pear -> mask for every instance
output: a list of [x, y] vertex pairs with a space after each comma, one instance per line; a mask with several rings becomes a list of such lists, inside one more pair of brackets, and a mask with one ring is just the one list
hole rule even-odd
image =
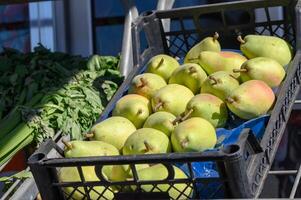
[[[110, 144], [100, 141], [73, 141], [67, 142], [63, 140], [62, 141], [65, 145], [65, 147], [64, 154], [66, 158], [87, 157], [94, 156], [115, 156], [119, 155], [119, 152], [117, 148]], [[108, 165], [107, 165], [102, 168], [102, 172], [105, 176], [105, 177], [109, 179], [111, 178], [112, 170], [112, 166]], [[93, 176], [91, 173], [90, 171], [90, 175]]]
[[[133, 177], [133, 172], [130, 166], [131, 165], [117, 165], [113, 167], [112, 172], [112, 179], [109, 180], [113, 181], [122, 181], [131, 180]], [[134, 164], [136, 169], [136, 171], [146, 168], [150, 166], [150, 164]], [[121, 188], [119, 187], [118, 187], [119, 189]]]
[[291, 60], [293, 55], [293, 49], [290, 44], [281, 38], [273, 36], [261, 35], [247, 35], [242, 40], [242, 36], [238, 36], [238, 39], [241, 44], [240, 45], [240, 49], [246, 57], [250, 58], [249, 59], [257, 57], [267, 57], [276, 60], [277, 62], [283, 66], [287, 65]]
[[156, 74], [164, 78], [166, 82], [168, 81], [173, 71], [179, 67], [179, 65], [178, 61], [174, 58], [168, 55], [163, 54], [159, 54], [151, 58], [147, 64], [147, 68], [146, 72]]
[[210, 75], [215, 72], [222, 71], [226, 71], [230, 73], [237, 78], [239, 77], [239, 74], [235, 73], [233, 73], [233, 69], [240, 69], [241, 65], [247, 60], [247, 58], [238, 53], [229, 51], [214, 52], [208, 51], [204, 51], [200, 53], [198, 58], [198, 62], [203, 69]]
[[129, 93], [133, 93], [138, 94], [147, 98], [150, 99], [157, 90], [167, 85], [167, 84], [164, 79], [160, 76], [152, 73], [144, 73], [134, 77], [132, 81], [129, 89]]
[[232, 70], [234, 71], [232, 72], [240, 73], [241, 81], [245, 82], [249, 80], [261, 80], [268, 84], [271, 87], [276, 87], [280, 85], [286, 74], [284, 69], [278, 62], [273, 59], [265, 57], [257, 57], [249, 60], [242, 64], [241, 69]]
[[194, 94], [199, 93], [201, 86], [202, 82], [206, 79], [207, 75], [205, 71], [197, 64], [193, 63], [189, 63], [182, 65], [173, 72], [169, 80], [169, 84], [174, 84], [172, 83], [183, 85], [190, 89]]
[[[193, 185], [188, 183], [175, 183], [172, 188], [171, 186], [170, 188], [170, 184], [157, 184], [155, 189], [152, 184], [142, 184], [140, 188], [146, 192], [168, 192], [169, 195], [171, 199], [189, 199], [191, 198]], [[169, 177], [168, 176], [169, 173], [167, 168], [162, 164], [156, 164], [149, 167], [141, 169], [137, 171], [139, 181], [147, 181], [164, 180]], [[188, 179], [187, 175], [180, 169], [176, 166], [172, 166], [172, 168], [174, 172], [174, 179], [177, 180], [184, 179]], [[136, 186], [132, 186], [132, 187], [134, 191], [136, 190]]]
[[98, 123], [91, 128], [90, 132], [86, 135], [90, 140], [94, 140], [101, 141], [111, 144], [117, 148], [119, 150], [121, 150], [126, 140], [136, 129], [132, 122], [127, 119], [123, 117], [117, 116], [113, 116], [103, 121]]
[[185, 56], [184, 63], [198, 63], [197, 59], [196, 59], [200, 53], [200, 52], [205, 51], [210, 51], [219, 52], [221, 51], [221, 47], [219, 42], [218, 39], [219, 36], [217, 32], [216, 31], [213, 37], [207, 37], [192, 47]]
[[230, 73], [223, 71], [219, 71], [209, 75], [203, 83], [201, 89], [201, 93], [208, 93], [216, 96], [222, 100], [224, 101], [228, 95], [229, 96], [232, 92], [233, 90], [239, 87], [239, 83]]
[[69, 142], [64, 141], [62, 142], [66, 145], [65, 146], [64, 154], [66, 158], [82, 157], [95, 156], [117, 155], [119, 155], [119, 152], [117, 148], [110, 144], [100, 141], [78, 141], [74, 140]]
[[[62, 167], [58, 173], [58, 178], [60, 182], [82, 182], [78, 171], [76, 167]], [[112, 187], [107, 189], [103, 186], [95, 186], [94, 185], [93, 190], [89, 190], [89, 193], [90, 199], [112, 199], [114, 198], [114, 194], [112, 191]], [[71, 195], [71, 199], [79, 200], [82, 199], [86, 199], [87, 196], [86, 196], [82, 194], [86, 194], [84, 188], [79, 186], [76, 191], [74, 187], [62, 187], [64, 191], [67, 195]], [[94, 166], [85, 166], [83, 167], [82, 168], [83, 174], [85, 181], [89, 182], [96, 181], [100, 181], [99, 179], [96, 175], [94, 170]]]
[[167, 135], [169, 137], [174, 128], [174, 124], [173, 122], [176, 118], [173, 114], [166, 112], [162, 111], [151, 114], [149, 117], [148, 117], [143, 126], [145, 128], [153, 128], [157, 130], [161, 131]]
[[207, 120], [208, 121], [216, 128], [224, 127], [227, 121], [228, 117], [228, 113], [226, 104], [220, 99], [219, 98], [215, 96], [210, 94], [203, 93], [193, 97], [188, 103], [186, 108], [185, 115], [190, 117], [188, 118], [195, 117], [199, 117]]
[[150, 101], [146, 98], [140, 95], [134, 94], [128, 94], [119, 99], [116, 104], [112, 114], [114, 116], [121, 116], [126, 118], [132, 122], [135, 126], [136, 128], [140, 128], [144, 125], [143, 124], [149, 115], [150, 115], [151, 111]]
[[186, 106], [188, 102], [194, 95], [191, 90], [184, 86], [177, 84], [168, 84], [168, 85], [158, 90], [154, 95], [151, 101], [152, 107], [154, 112], [160, 111], [164, 111], [169, 112], [176, 116], [180, 115], [181, 113], [185, 111]]
[[202, 118], [196, 117], [192, 117], [182, 122], [177, 126], [175, 128], [171, 135], [171, 141], [173, 149], [176, 152], [202, 152], [208, 149], [212, 149], [216, 145], [217, 139], [215, 129], [210, 122]]
[[275, 96], [271, 88], [264, 82], [260, 80], [251, 80], [246, 82], [245, 82], [232, 92], [232, 93], [226, 100], [227, 106], [234, 114], [243, 119], [250, 119], [255, 118], [267, 113], [272, 107], [275, 99]]
[[169, 140], [167, 136], [162, 132], [158, 130], [151, 128], [141, 128], [136, 131], [130, 135], [126, 141], [124, 146], [123, 149], [123, 155], [140, 154], [148, 154], [161, 153], [165, 153], [170, 152], [171, 149]]

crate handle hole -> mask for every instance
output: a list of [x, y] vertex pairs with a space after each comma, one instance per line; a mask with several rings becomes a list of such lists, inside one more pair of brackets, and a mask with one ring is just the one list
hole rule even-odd
[[30, 162], [37, 162], [45, 158], [45, 154], [41, 153], [37, 153], [33, 155], [28, 159], [29, 161]]
[[235, 144], [230, 144], [232, 145], [227, 145], [222, 148], [222, 151], [227, 154], [233, 154], [239, 151], [240, 149], [239, 145]]

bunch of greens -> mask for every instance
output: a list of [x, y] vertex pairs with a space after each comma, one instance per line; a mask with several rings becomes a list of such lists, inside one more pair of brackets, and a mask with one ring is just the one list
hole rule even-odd
[[[104, 108], [123, 80], [118, 70], [118, 58], [107, 56], [101, 56], [95, 55], [85, 62], [77, 62], [77, 64], [84, 63], [84, 67], [79, 67], [73, 70], [71, 66], [65, 69], [58, 60], [55, 65], [62, 69], [66, 70], [64, 75], [69, 78], [60, 80], [58, 77], [52, 81], [44, 80], [42, 84], [48, 83], [49, 87], [43, 91], [38, 92], [28, 101], [25, 104], [16, 106], [5, 118], [0, 121], [0, 166], [6, 162], [17, 152], [25, 146], [34, 141], [38, 144], [46, 138], [53, 137], [57, 131], [62, 131], [62, 134], [70, 134], [72, 139], [82, 139], [82, 133], [87, 131], [95, 122]], [[51, 68], [47, 63], [44, 68]], [[51, 83], [54, 81], [60, 82], [59, 84]], [[45, 62], [41, 59], [40, 63]], [[47, 54], [51, 54], [49, 51]]]
[[4, 51], [0, 55], [0, 119], [8, 114], [15, 106], [25, 104], [31, 100], [37, 93], [43, 92], [45, 93], [50, 87], [58, 87], [66, 83], [70, 77], [72, 77], [78, 70], [85, 69], [87, 64], [87, 59], [80, 56], [75, 56], [59, 52], [52, 52], [41, 45], [34, 48], [34, 52], [28, 53], [22, 53], [14, 49], [4, 48]]

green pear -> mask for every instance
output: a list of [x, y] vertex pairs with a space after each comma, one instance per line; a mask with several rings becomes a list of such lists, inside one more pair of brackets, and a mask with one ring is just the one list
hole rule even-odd
[[164, 78], [166, 82], [168, 81], [173, 71], [179, 67], [179, 65], [178, 61], [174, 58], [168, 55], [163, 54], [159, 54], [151, 58], [147, 64], [147, 68], [146, 72], [156, 74]]
[[219, 42], [218, 39], [219, 36], [217, 32], [216, 31], [213, 37], [207, 37], [192, 47], [185, 56], [184, 63], [198, 63], [197, 59], [196, 59], [201, 52], [204, 51], [210, 51], [219, 52], [221, 51], [221, 47]]
[[[58, 173], [58, 177], [59, 181], [63, 183], [66, 182], [82, 182], [78, 171], [76, 167], [62, 167]], [[105, 187], [103, 186], [94, 186], [92, 191], [91, 189], [89, 192], [90, 199], [113, 199], [114, 197], [114, 193], [112, 192], [112, 188], [105, 189]], [[65, 193], [72, 196], [71, 199], [79, 200], [82, 199], [86, 199], [86, 196], [82, 194], [86, 194], [84, 187], [78, 187], [76, 191], [75, 188], [71, 187], [62, 187]], [[89, 182], [96, 181], [100, 181], [98, 177], [96, 175], [94, 170], [94, 166], [85, 166], [83, 167], [82, 168], [83, 174], [85, 181]]]
[[275, 96], [271, 88], [264, 82], [260, 80], [251, 80], [246, 82], [245, 82], [232, 92], [226, 100], [227, 105], [230, 110], [236, 115], [243, 119], [250, 119], [255, 118], [267, 113], [272, 107], [275, 100]]
[[[189, 183], [175, 183], [172, 188], [171, 186], [170, 188], [170, 184], [157, 184], [155, 189], [152, 184], [142, 184], [140, 188], [146, 192], [168, 192], [169, 195], [171, 199], [189, 199], [191, 198], [193, 185]], [[138, 179], [142, 181], [146, 181], [165, 180], [168, 176], [169, 173], [167, 168], [162, 164], [156, 164], [149, 167], [141, 169], [137, 171], [138, 177]], [[187, 175], [180, 169], [176, 166], [172, 166], [172, 167], [174, 171], [174, 179], [177, 180], [184, 179], [188, 179]], [[132, 186], [133, 190], [136, 191], [136, 186]]]
[[[133, 172], [130, 166], [131, 165], [115, 165], [117, 166], [113, 166], [112, 173], [112, 179], [109, 180], [113, 181], [122, 181], [131, 180], [133, 177]], [[149, 164], [134, 164], [136, 169], [136, 171], [146, 168], [150, 166]], [[119, 187], [118, 187], [119, 189], [121, 188]]]
[[210, 94], [203, 93], [193, 97], [188, 103], [186, 108], [185, 115], [190, 117], [188, 118], [195, 117], [199, 117], [207, 120], [208, 121], [216, 128], [224, 127], [227, 121], [228, 117], [228, 113], [226, 104], [220, 99], [219, 98], [215, 96]]
[[246, 57], [250, 58], [249, 59], [257, 57], [266, 57], [271, 58], [275, 60], [283, 66], [287, 65], [291, 60], [293, 56], [293, 49], [290, 44], [281, 38], [275, 36], [259, 35], [246, 35], [243, 40], [240, 35], [239, 37], [238, 35], [238, 39], [240, 42], [240, 49]]
[[132, 122], [135, 126], [137, 128], [139, 128], [143, 126], [143, 124], [149, 115], [150, 115], [151, 111], [150, 101], [146, 98], [140, 95], [134, 94], [128, 94], [119, 99], [116, 104], [112, 114], [114, 116], [121, 116], [126, 118]]
[[119, 155], [119, 152], [117, 148], [110, 144], [100, 141], [78, 141], [74, 140], [74, 141], [67, 142], [63, 141], [65, 145], [65, 147], [64, 154], [66, 158], [82, 157], [95, 156], [117, 155]]
[[188, 63], [183, 65], [182, 65], [173, 72], [169, 80], [169, 84], [178, 84], [183, 85], [190, 89], [194, 94], [199, 93], [201, 86], [201, 85], [206, 78], [207, 76], [206, 72], [197, 64], [193, 63]]
[[202, 118], [196, 117], [192, 117], [182, 122], [177, 126], [175, 128], [171, 135], [171, 141], [173, 149], [176, 152], [202, 152], [208, 149], [212, 149], [216, 145], [217, 139], [215, 129], [210, 122]]
[[132, 81], [129, 89], [129, 93], [133, 93], [138, 94], [145, 97], [149, 99], [151, 99], [154, 93], [159, 89], [167, 85], [167, 84], [164, 79], [160, 76], [152, 73], [144, 73], [134, 77]]
[[242, 64], [241, 69], [234, 70], [233, 72], [240, 73], [241, 81], [245, 82], [249, 80], [261, 80], [268, 84], [271, 87], [278, 87], [284, 78], [286, 73], [284, 69], [278, 62], [273, 59], [265, 57], [257, 57], [249, 60]]
[[164, 111], [169, 112], [176, 116], [180, 115], [181, 113], [185, 111], [186, 106], [188, 102], [194, 95], [192, 91], [186, 87], [178, 84], [170, 84], [158, 90], [154, 95], [151, 101], [152, 107], [154, 112], [160, 111]]
[[86, 136], [88, 136], [90, 140], [94, 140], [101, 141], [111, 144], [117, 148], [119, 150], [121, 150], [127, 138], [135, 131], [136, 131], [136, 128], [131, 121], [130, 121], [126, 118], [118, 116], [113, 116], [103, 121], [98, 123], [92, 127], [90, 131]]
[[214, 52], [210, 51], [204, 51], [200, 53], [198, 58], [198, 62], [203, 69], [210, 75], [215, 72], [222, 71], [226, 71], [230, 73], [237, 78], [239, 77], [239, 74], [233, 73], [233, 69], [240, 69], [241, 65], [248, 59], [238, 53], [229, 51]]
[[[63, 140], [62, 142], [66, 145], [65, 146], [64, 154], [66, 158], [88, 157], [93, 156], [115, 156], [119, 155], [119, 152], [117, 148], [110, 144], [100, 141], [73, 141], [67, 142]], [[108, 165], [107, 165], [102, 168], [102, 170], [103, 174], [109, 179], [111, 178], [112, 170], [112, 166]]]
[[176, 118], [173, 114], [166, 112], [162, 111], [151, 114], [149, 117], [148, 117], [143, 126], [145, 128], [153, 128], [163, 132], [164, 133], [169, 137], [174, 128], [174, 124], [173, 122]]
[[[133, 175], [130, 165], [114, 165], [112, 168], [112, 172], [109, 180], [112, 182], [127, 181], [131, 179], [132, 179]], [[113, 185], [115, 186], [111, 186], [111, 188], [120, 192], [132, 192], [131, 188], [129, 185], [123, 186], [117, 185]], [[136, 170], [138, 170], [144, 168], [149, 167], [149, 164], [135, 164]]]
[[208, 93], [216, 96], [222, 100], [224, 101], [228, 95], [229, 96], [232, 92], [233, 90], [239, 87], [239, 83], [230, 73], [223, 71], [218, 71], [220, 72], [216, 72], [208, 76], [203, 83], [201, 89], [201, 93]]
[[146, 154], [165, 153], [170, 152], [171, 149], [169, 139], [164, 133], [158, 130], [151, 128], [141, 128], [136, 131], [130, 135], [126, 141], [124, 146], [123, 149], [123, 155], [140, 154]]

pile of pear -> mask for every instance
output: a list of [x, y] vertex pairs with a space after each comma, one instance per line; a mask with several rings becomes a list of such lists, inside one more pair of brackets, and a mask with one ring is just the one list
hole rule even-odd
[[[274, 36], [248, 35], [243, 38], [239, 35], [238, 40], [242, 54], [232, 51], [223, 51], [218, 40], [219, 35], [215, 33], [213, 37], [206, 37], [188, 51], [184, 59], [184, 63], [180, 65], [177, 59], [165, 54], [160, 54], [151, 58], [147, 64], [145, 72], [136, 76], [132, 80], [127, 94], [118, 100], [112, 112], [112, 116], [93, 126], [89, 132], [85, 135], [88, 141], [76, 141], [66, 142], [65, 157], [107, 156], [149, 154], [161, 154], [173, 152], [202, 152], [214, 148], [217, 142], [216, 129], [226, 126], [230, 112], [242, 119], [249, 120], [269, 113], [272, 109], [276, 99], [273, 89], [282, 83], [286, 74], [285, 68], [290, 62], [293, 56], [292, 47], [284, 40]], [[139, 180], [162, 180], [167, 178], [168, 172], [165, 166], [160, 164], [140, 164], [135, 166]], [[133, 180], [133, 174], [129, 165], [117, 166], [103, 166], [102, 176], [111, 181]], [[169, 190], [169, 195], [174, 198], [184, 198], [192, 194], [192, 189], [184, 184], [177, 184], [176, 189]], [[80, 177], [75, 168], [63, 168], [59, 177], [61, 181], [79, 181]], [[82, 167], [86, 180], [91, 181], [99, 180], [93, 167]], [[103, 193], [104, 187], [99, 186], [93, 188], [107, 198], [111, 198], [119, 188], [115, 187]], [[174, 165], [175, 178], [187, 178], [184, 172]], [[169, 187], [164, 183], [157, 186], [161, 191], [167, 191]], [[153, 189], [148, 185], [143, 185], [140, 187], [146, 191]], [[74, 196], [82, 198], [81, 192], [75, 192]], [[90, 197], [96, 197], [97, 193], [91, 191]], [[71, 189], [67, 187], [65, 192], [71, 193]], [[135, 187], [128, 187], [127, 190], [135, 190]]]

